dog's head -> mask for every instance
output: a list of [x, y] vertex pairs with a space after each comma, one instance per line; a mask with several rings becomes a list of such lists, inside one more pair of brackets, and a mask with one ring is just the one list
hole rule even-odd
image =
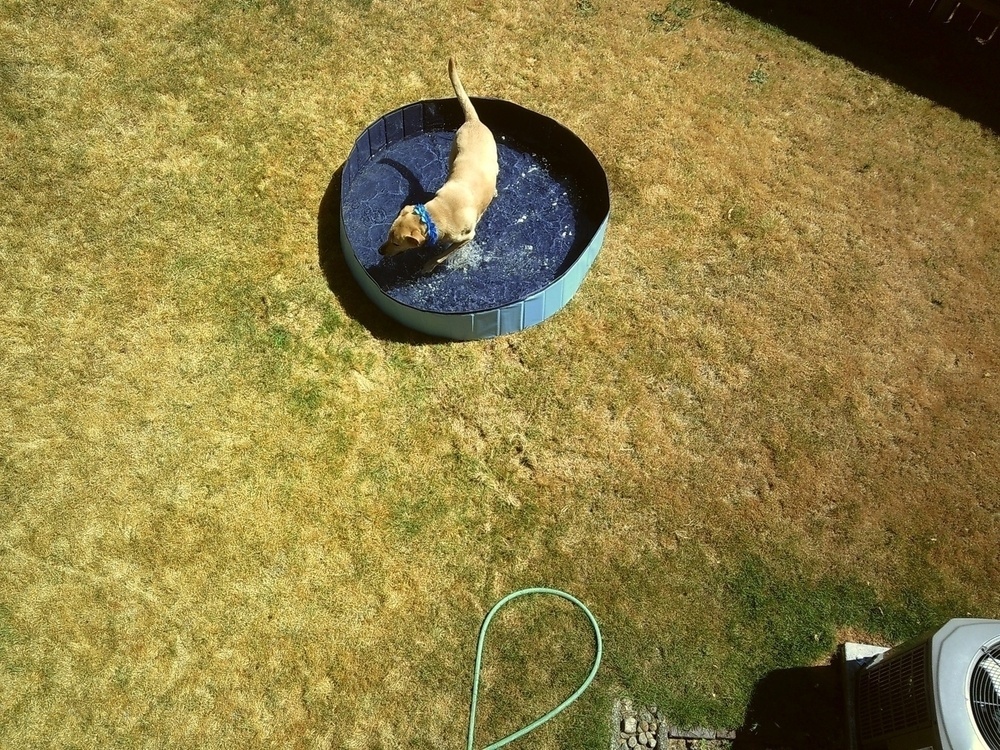
[[414, 211], [414, 206], [404, 206], [390, 227], [387, 240], [379, 249], [380, 254], [384, 256], [392, 256], [419, 247], [425, 243], [427, 238], [427, 232], [420, 217]]

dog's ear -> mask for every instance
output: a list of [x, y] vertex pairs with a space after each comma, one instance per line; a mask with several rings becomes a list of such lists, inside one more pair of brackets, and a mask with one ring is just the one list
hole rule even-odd
[[410, 232], [403, 238], [409, 242], [412, 242], [415, 246], [419, 246], [424, 239], [414, 232]]
[[412, 213], [413, 206], [404, 206], [400, 211], [396, 218], [399, 218], [407, 214]]

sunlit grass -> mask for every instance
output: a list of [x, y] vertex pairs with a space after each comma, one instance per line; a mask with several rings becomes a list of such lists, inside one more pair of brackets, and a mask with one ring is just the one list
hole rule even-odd
[[[1000, 223], [994, 185], [1000, 150], [995, 134], [714, 2], [399, 4], [355, 0], [336, 3], [7, 3], [0, 17], [0, 335], [0, 746], [340, 747], [458, 746], [464, 739], [477, 627], [493, 602], [520, 586], [561, 586], [588, 603], [605, 630], [605, 664], [589, 693], [525, 745], [605, 748], [612, 699], [625, 694], [659, 705], [677, 724], [738, 725], [754, 685], [770, 669], [821, 662], [847, 630], [894, 642], [952, 615], [1000, 616], [992, 561], [997, 533], [997, 281]], [[566, 122], [597, 152], [612, 181], [612, 225], [602, 254], [573, 303], [542, 326], [500, 340], [460, 344], [429, 341], [386, 322], [321, 248], [324, 195], [359, 131], [383, 112], [416, 99], [447, 96], [446, 55], [458, 54], [469, 92], [512, 99]], [[586, 671], [593, 651], [587, 624], [570, 610], [538, 601], [502, 617], [490, 644], [479, 738], [496, 738], [555, 704]]]

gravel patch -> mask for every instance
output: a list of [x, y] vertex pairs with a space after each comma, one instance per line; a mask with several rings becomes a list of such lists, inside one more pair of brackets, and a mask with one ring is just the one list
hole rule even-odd
[[657, 706], [640, 704], [629, 698], [622, 698], [615, 701], [612, 713], [612, 728], [610, 750], [731, 750], [735, 735], [734, 731], [703, 728], [683, 729], [671, 724], [668, 717], [664, 716]]

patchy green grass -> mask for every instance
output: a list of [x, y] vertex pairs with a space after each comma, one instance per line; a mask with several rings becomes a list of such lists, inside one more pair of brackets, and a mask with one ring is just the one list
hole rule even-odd
[[[0, 336], [0, 745], [7, 747], [288, 747], [455, 746], [464, 737], [477, 627], [493, 602], [520, 586], [560, 586], [588, 603], [605, 631], [605, 662], [590, 692], [531, 739], [535, 747], [606, 747], [611, 701], [624, 694], [659, 705], [676, 724], [738, 725], [755, 684], [770, 670], [822, 662], [845, 634], [894, 643], [954, 615], [1000, 616], [993, 554], [998, 531], [997, 283], [1000, 209], [994, 198], [1000, 143], [981, 127], [717, 3], [545, 3], [402, 6], [368, 1], [152, 3], [124, 6], [93, 3], [6, 2], [0, 25]], [[500, 340], [460, 344], [428, 341], [387, 322], [322, 248], [331, 180], [360, 130], [382, 113], [412, 100], [448, 95], [446, 55], [459, 54], [470, 92], [515, 100], [566, 122], [597, 152], [612, 179], [613, 219], [603, 253], [573, 303], [546, 324]], [[594, 648], [587, 623], [568, 607], [538, 599], [499, 617], [488, 647], [479, 738], [498, 738], [556, 703], [585, 675]]]

